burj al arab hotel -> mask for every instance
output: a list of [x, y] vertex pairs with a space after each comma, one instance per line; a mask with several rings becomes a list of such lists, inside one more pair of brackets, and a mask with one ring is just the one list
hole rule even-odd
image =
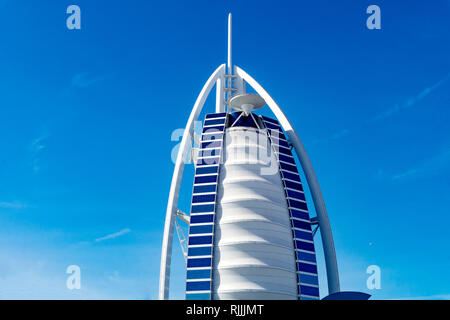
[[[301, 140], [281, 108], [263, 87], [240, 67], [232, 64], [231, 13], [228, 22], [228, 62], [219, 66], [205, 83], [192, 109], [180, 144], [173, 174], [166, 214], [161, 259], [159, 299], [168, 299], [173, 238], [176, 231], [184, 249], [186, 264], [186, 299], [199, 300], [233, 299], [242, 300], [262, 300], [273, 299], [294, 300], [319, 299], [319, 287], [314, 236], [319, 228], [324, 252], [329, 295], [339, 293], [340, 289], [338, 269], [331, 227], [321, 190], [312, 166]], [[191, 154], [195, 154], [195, 172], [190, 213], [186, 214], [177, 206], [185, 163]], [[192, 148], [195, 123], [198, 119], [207, 98], [215, 86], [215, 109], [205, 115], [198, 148]], [[299, 172], [303, 173], [309, 188], [316, 215], [311, 218]], [[182, 223], [188, 224], [189, 232], [186, 239], [181, 228]], [[270, 107], [272, 118], [257, 114]]]

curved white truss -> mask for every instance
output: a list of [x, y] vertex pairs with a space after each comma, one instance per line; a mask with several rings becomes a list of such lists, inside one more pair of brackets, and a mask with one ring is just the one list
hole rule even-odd
[[[210, 92], [219, 79], [218, 88], [222, 88], [225, 71], [225, 64], [221, 64], [209, 78], [203, 87], [195, 103], [187, 122], [179, 149], [175, 165], [169, 196], [166, 215], [163, 240], [161, 258], [160, 281], [159, 286], [159, 299], [168, 299], [169, 293], [170, 272], [174, 225], [174, 221], [177, 211], [178, 200], [185, 163], [192, 139], [193, 135], [195, 120], [196, 122], [205, 102]], [[223, 91], [218, 89], [218, 94], [223, 97]], [[219, 111], [223, 106], [216, 106]], [[219, 98], [217, 103], [224, 102]]]
[[311, 163], [302, 142], [289, 121], [279, 106], [261, 85], [248, 74], [240, 68], [235, 65], [235, 74], [244, 81], [254, 88], [257, 93], [263, 98], [277, 118], [288, 136], [291, 144], [293, 145], [302, 167], [312, 196], [320, 228], [326, 265], [329, 294], [335, 293], [340, 291], [339, 276], [334, 244], [331, 228], [325, 204], [319, 184]]
[[[310, 189], [316, 211], [321, 234], [326, 265], [329, 294], [340, 291], [339, 277], [333, 237], [325, 204], [319, 184], [306, 151], [299, 137], [280, 107], [262, 86], [241, 68], [234, 66], [236, 93], [245, 93], [245, 83], [249, 84], [266, 102], [279, 121], [289, 138], [290, 142], [293, 146], [299, 159]], [[205, 84], [196, 101], [192, 110], [185, 129], [178, 153], [172, 180], [166, 215], [163, 243], [162, 247], [159, 292], [159, 299], [168, 299], [169, 293], [170, 272], [174, 225], [174, 220], [178, 209], [177, 207], [185, 161], [189, 150], [194, 128], [194, 124], [197, 120], [205, 102], [214, 85], [216, 85], [216, 112], [225, 112], [224, 96], [225, 74], [225, 63], [218, 67]]]

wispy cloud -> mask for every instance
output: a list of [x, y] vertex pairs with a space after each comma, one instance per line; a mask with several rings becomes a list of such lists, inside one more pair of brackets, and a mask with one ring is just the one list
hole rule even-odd
[[72, 87], [83, 88], [85, 88], [90, 86], [104, 79], [106, 77], [104, 76], [99, 76], [93, 77], [88, 74], [90, 73], [84, 72], [79, 72], [73, 76], [71, 83]]
[[391, 180], [401, 180], [412, 177], [426, 175], [431, 175], [436, 174], [450, 167], [450, 147], [446, 146], [440, 150], [440, 152], [433, 156], [414, 167], [399, 173], [393, 176]]
[[95, 239], [94, 242], [99, 242], [116, 238], [126, 234], [132, 231], [128, 228], [126, 228], [118, 232], [107, 235], [106, 236]]
[[46, 140], [49, 138], [50, 134], [46, 131], [43, 133], [38, 137], [32, 140], [30, 145], [31, 159], [31, 164], [34, 172], [37, 173], [40, 169], [40, 156], [43, 151], [46, 147]]
[[450, 78], [450, 73], [445, 76], [445, 77], [434, 84], [424, 89], [419, 93], [415, 96], [408, 99], [401, 104], [397, 104], [393, 107], [377, 115], [373, 119], [373, 121], [378, 121], [389, 117], [396, 113], [397, 113], [403, 110], [408, 109], [414, 106], [437, 89]]
[[316, 139], [313, 143], [314, 144], [336, 140], [344, 137], [355, 131], [368, 125], [369, 124], [377, 122], [387, 118], [399, 112], [413, 107], [419, 102], [428, 96], [444, 84], [450, 77], [450, 72], [446, 76], [434, 84], [424, 89], [415, 96], [408, 99], [403, 102], [404, 103], [397, 104], [390, 108], [380, 113], [371, 119], [368, 120], [361, 125], [358, 125], [350, 128], [346, 128], [339, 130], [328, 136], [323, 138]]

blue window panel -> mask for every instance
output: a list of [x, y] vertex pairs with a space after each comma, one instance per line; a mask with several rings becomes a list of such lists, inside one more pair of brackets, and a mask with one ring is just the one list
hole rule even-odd
[[210, 204], [206, 205], [193, 205], [191, 209], [191, 213], [199, 213], [214, 212], [215, 206], [215, 204]]
[[225, 118], [221, 119], [217, 119], [205, 120], [204, 125], [204, 126], [215, 125], [223, 125], [225, 122]]
[[276, 152], [280, 154], [291, 155], [292, 155], [291, 150], [289, 148], [281, 147], [274, 145], [273, 145], [275, 149]]
[[206, 269], [202, 270], [188, 270], [187, 273], [186, 278], [189, 279], [201, 279], [210, 278], [211, 276], [211, 270], [209, 269]]
[[319, 300], [319, 297], [314, 297], [316, 298], [311, 297], [307, 297], [301, 296], [301, 299], [299, 300]]
[[296, 241], [296, 248], [299, 249], [314, 252], [314, 245], [313, 243], [305, 242], [297, 240]]
[[270, 122], [265, 122], [267, 128], [272, 129], [281, 130], [281, 127], [278, 125], [274, 124]]
[[295, 165], [295, 161], [294, 158], [281, 154], [278, 155], [279, 159], [279, 160], [287, 162], [292, 164]]
[[207, 195], [201, 195], [193, 196], [192, 203], [212, 202], [215, 202], [215, 194], [209, 194]]
[[190, 219], [190, 224], [202, 223], [206, 223], [213, 222], [214, 218], [214, 215], [212, 214], [208, 215], [203, 215], [191, 216]]
[[292, 199], [288, 199], [291, 207], [292, 207], [299, 209], [306, 210], [309, 208], [307, 208], [307, 204], [305, 202], [297, 201]]
[[275, 119], [273, 119], [269, 117], [265, 116], [261, 116], [265, 122], [267, 121], [272, 123], [275, 124], [279, 124], [279, 122]]
[[317, 274], [317, 269], [316, 265], [308, 264], [299, 262], [298, 265], [298, 270], [302, 272], [305, 272]]
[[310, 220], [309, 218], [309, 214], [307, 212], [299, 211], [294, 209], [290, 209], [292, 217], [306, 220]]
[[196, 175], [205, 174], [213, 174], [218, 172], [218, 166], [213, 166], [209, 167], [209, 166], [207, 167], [199, 167], [197, 168], [195, 173]]
[[295, 238], [305, 240], [313, 241], [312, 233], [311, 232], [296, 230], [294, 230], [294, 232]]
[[301, 251], [297, 251], [297, 259], [299, 260], [313, 262], [314, 262], [315, 264], [316, 260], [315, 254], [311, 253], [303, 252]]
[[210, 267], [211, 265], [211, 258], [199, 258], [195, 259], [188, 259], [187, 266], [188, 268], [197, 267]]
[[224, 128], [223, 124], [222, 126], [218, 126], [206, 127], [203, 128], [202, 133], [212, 134], [213, 133], [219, 132], [223, 132]]
[[206, 141], [208, 142], [217, 140], [221, 140], [223, 137], [223, 133], [219, 132], [215, 132], [217, 133], [205, 134], [203, 134], [202, 137], [202, 141]]
[[209, 158], [199, 159], [197, 162], [197, 166], [210, 165], [216, 165], [220, 163], [220, 157], [215, 157], [213, 158]]
[[279, 139], [272, 137], [271, 140], [273, 144], [278, 145], [283, 147], [288, 148], [290, 147], [287, 141]]
[[212, 233], [213, 229], [213, 225], [201, 225], [199, 226], [190, 226], [190, 229], [189, 234], [197, 234], [208, 233]]
[[201, 145], [201, 149], [210, 148], [219, 148], [221, 147], [222, 141], [216, 141], [212, 140], [214, 141], [202, 142]]
[[198, 157], [209, 157], [220, 156], [221, 153], [221, 149], [208, 149], [204, 150], [200, 150], [198, 154]]
[[284, 182], [286, 186], [286, 187], [296, 190], [302, 190], [302, 185], [299, 183], [293, 183], [295, 182], [285, 180]]
[[301, 200], [306, 201], [306, 199], [304, 193], [299, 192], [291, 190], [286, 190], [288, 196], [292, 198]]
[[210, 297], [210, 293], [186, 293], [186, 300], [211, 300]]
[[216, 192], [216, 184], [212, 184], [214, 185], [202, 185], [194, 186], [193, 193], [201, 193]]
[[228, 114], [226, 113], [214, 113], [212, 114], [206, 114], [205, 118], [208, 119], [217, 118], [221, 118], [226, 116]]
[[282, 169], [290, 171], [295, 173], [299, 172], [297, 170], [297, 167], [294, 165], [290, 165], [282, 162], [280, 162], [280, 165]]
[[192, 247], [188, 249], [188, 255], [189, 257], [196, 256], [204, 256], [211, 255], [212, 249], [212, 247]]
[[194, 184], [209, 183], [217, 182], [217, 179], [218, 175], [211, 175], [209, 176], [205, 176], [195, 177]]
[[189, 281], [191, 282], [186, 282], [186, 291], [199, 291], [210, 290], [211, 286], [211, 281]]
[[282, 174], [285, 179], [289, 179], [294, 181], [300, 183], [300, 176], [297, 174], [291, 173], [286, 171], [282, 171]]
[[305, 284], [318, 285], [318, 278], [317, 276], [309, 275], [301, 273], [299, 275], [300, 282]]
[[307, 222], [296, 220], [292, 220], [293, 224], [295, 228], [303, 229], [309, 231], [311, 230], [311, 226], [309, 222]]
[[196, 245], [207, 244], [211, 244], [212, 242], [212, 236], [189, 236], [189, 245]]
[[300, 291], [302, 295], [317, 296], [319, 296], [319, 289], [316, 287], [305, 286], [301, 285], [300, 287]]

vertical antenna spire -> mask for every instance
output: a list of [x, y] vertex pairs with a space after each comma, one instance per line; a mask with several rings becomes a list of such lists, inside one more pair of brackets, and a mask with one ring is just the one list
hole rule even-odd
[[231, 75], [232, 73], [232, 15], [233, 14], [229, 13], [228, 20], [228, 64], [228, 74]]

